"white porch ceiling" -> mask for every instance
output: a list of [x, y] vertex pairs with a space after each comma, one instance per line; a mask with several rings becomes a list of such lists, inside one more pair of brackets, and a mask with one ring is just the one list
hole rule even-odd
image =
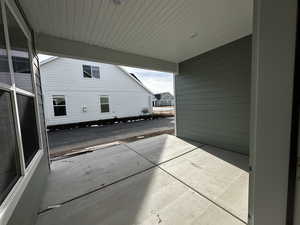
[[116, 4], [111, 0], [22, 0], [20, 2], [31, 25], [35, 31], [41, 34], [85, 43], [124, 52], [131, 53], [177, 63], [250, 34], [252, 30], [252, 10], [253, 0], [126, 0], [121, 4]]

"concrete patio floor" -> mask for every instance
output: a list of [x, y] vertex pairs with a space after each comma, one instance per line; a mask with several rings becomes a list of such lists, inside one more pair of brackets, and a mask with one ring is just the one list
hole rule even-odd
[[168, 225], [241, 225], [247, 223], [248, 199], [248, 157], [213, 147], [193, 142], [188, 142], [170, 135], [161, 135], [155, 137], [103, 149], [69, 158], [56, 161], [52, 163], [52, 172], [49, 177], [47, 189], [38, 216], [37, 225], [151, 225], [155, 224]]

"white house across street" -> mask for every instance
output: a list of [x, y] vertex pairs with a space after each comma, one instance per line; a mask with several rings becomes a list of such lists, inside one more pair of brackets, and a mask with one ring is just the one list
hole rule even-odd
[[135, 75], [127, 73], [122, 67], [114, 65], [68, 58], [52, 57], [42, 62], [40, 67], [42, 76], [42, 88], [44, 100], [45, 113], [47, 126], [79, 123], [93, 121], [99, 121], [108, 119], [134, 117], [152, 114], [152, 102], [154, 98], [152, 92], [147, 89]]

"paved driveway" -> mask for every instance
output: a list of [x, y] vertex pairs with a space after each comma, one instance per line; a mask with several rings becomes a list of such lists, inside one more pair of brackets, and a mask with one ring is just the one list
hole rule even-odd
[[146, 120], [129, 123], [122, 123], [111, 125], [99, 126], [95, 126], [91, 127], [62, 130], [49, 132], [48, 135], [50, 147], [50, 153], [53, 155], [57, 155], [61, 152], [65, 152], [71, 149], [77, 149], [100, 144], [112, 142], [132, 137], [158, 132], [169, 131], [173, 129], [175, 124], [174, 117], [169, 117], [167, 118], [161, 118], [153, 120]]

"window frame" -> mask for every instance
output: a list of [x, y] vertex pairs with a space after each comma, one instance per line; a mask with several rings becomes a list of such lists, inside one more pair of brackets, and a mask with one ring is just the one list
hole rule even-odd
[[[14, 153], [17, 166], [16, 173], [17, 171], [18, 176], [13, 179], [12, 180], [10, 186], [11, 184], [11, 188], [8, 188], [9, 190], [6, 195], [5, 198], [7, 197], [10, 191], [12, 191], [12, 190], [14, 186], [22, 175], [21, 176], [21, 171], [19, 157], [18, 145], [17, 140], [17, 136], [15, 126], [15, 122], [13, 100], [13, 96], [12, 91], [8, 88], [6, 91], [0, 84], [0, 91], [6, 92], [9, 96], [10, 99], [9, 100], [11, 108], [11, 114], [12, 120], [13, 120], [11, 125], [15, 128], [10, 132], [13, 132], [15, 137], [14, 138], [16, 142], [16, 144], [15, 142], [16, 147], [15, 151], [12, 153]], [[0, 205], [1, 207], [1, 202]]]
[[[66, 96], [64, 95], [52, 95], [52, 101], [53, 111], [53, 115], [55, 118], [66, 117], [68, 113], [67, 112], [67, 105]], [[65, 115], [55, 115], [55, 107], [65, 107]], [[64, 105], [55, 105], [53, 104], [54, 100], [54, 98], [63, 98], [65, 103]]]
[[[6, 0], [2, 0], [0, 3], [0, 9], [2, 13], [2, 17], [5, 42], [5, 46], [7, 53], [9, 72], [11, 79], [11, 84], [0, 83], [0, 89], [10, 93], [12, 106], [12, 114], [13, 114], [18, 152], [17, 150], [20, 172], [19, 170], [20, 175], [10, 191], [3, 201], [0, 204], [0, 224], [7, 224], [12, 215], [30, 180], [37, 168], [43, 156], [45, 147], [42, 138], [41, 122], [38, 105], [38, 97], [37, 85], [34, 66], [33, 65], [33, 58], [34, 58], [31, 34], [25, 22], [13, 2]], [[14, 72], [12, 60], [12, 50], [10, 44], [9, 31], [7, 17], [7, 10], [11, 15], [23, 33], [27, 41], [27, 45], [31, 74], [32, 92], [24, 90], [15, 86]], [[38, 149], [37, 151], [26, 167], [24, 157], [22, 142], [22, 136], [18, 112], [17, 93], [32, 98], [34, 103], [34, 109], [37, 128], [38, 142]]]
[[[30, 97], [32, 97], [34, 101], [35, 112], [35, 116], [37, 127], [39, 143], [39, 150], [43, 149], [42, 136], [41, 128], [40, 123], [39, 110], [36, 95], [37, 97], [36, 79], [34, 71], [33, 62], [33, 54], [32, 50], [33, 48], [31, 42], [32, 40], [29, 33], [27, 32], [22, 23], [18, 18], [15, 13], [12, 6], [9, 3], [9, 1], [4, 1], [2, 7], [3, 11], [2, 9], [4, 27], [5, 37], [8, 54], [8, 58], [9, 64], [12, 80], [12, 84], [14, 91], [14, 102], [15, 108], [14, 106], [17, 134], [18, 138], [18, 142], [21, 161], [22, 167], [21, 165], [22, 174], [25, 174], [24, 166], [26, 168], [23, 151], [21, 127], [20, 128], [19, 115], [17, 97], [18, 94]], [[31, 74], [32, 92], [19, 88], [15, 86], [15, 75], [12, 58], [13, 58], [12, 52], [15, 51], [11, 49], [8, 24], [7, 17], [7, 9], [15, 20], [27, 40], [27, 47], [30, 66]]]
[[[110, 111], [110, 99], [109, 95], [101, 95], [99, 96], [100, 106], [100, 113], [110, 113], [111, 109]], [[106, 112], [102, 112], [102, 105], [108, 105], [108, 111]], [[101, 100], [102, 97], [104, 97], [108, 99], [108, 103], [102, 103]]]
[[[100, 79], [100, 71], [100, 67], [96, 65], [92, 65], [82, 64], [82, 70], [83, 78], [86, 79]], [[89, 67], [91, 72], [91, 76], [89, 77], [85, 76], [84, 69], [84, 67]], [[93, 72], [94, 70], [92, 69], [97, 69], [97, 70], [99, 73], [99, 75], [96, 77]]]

